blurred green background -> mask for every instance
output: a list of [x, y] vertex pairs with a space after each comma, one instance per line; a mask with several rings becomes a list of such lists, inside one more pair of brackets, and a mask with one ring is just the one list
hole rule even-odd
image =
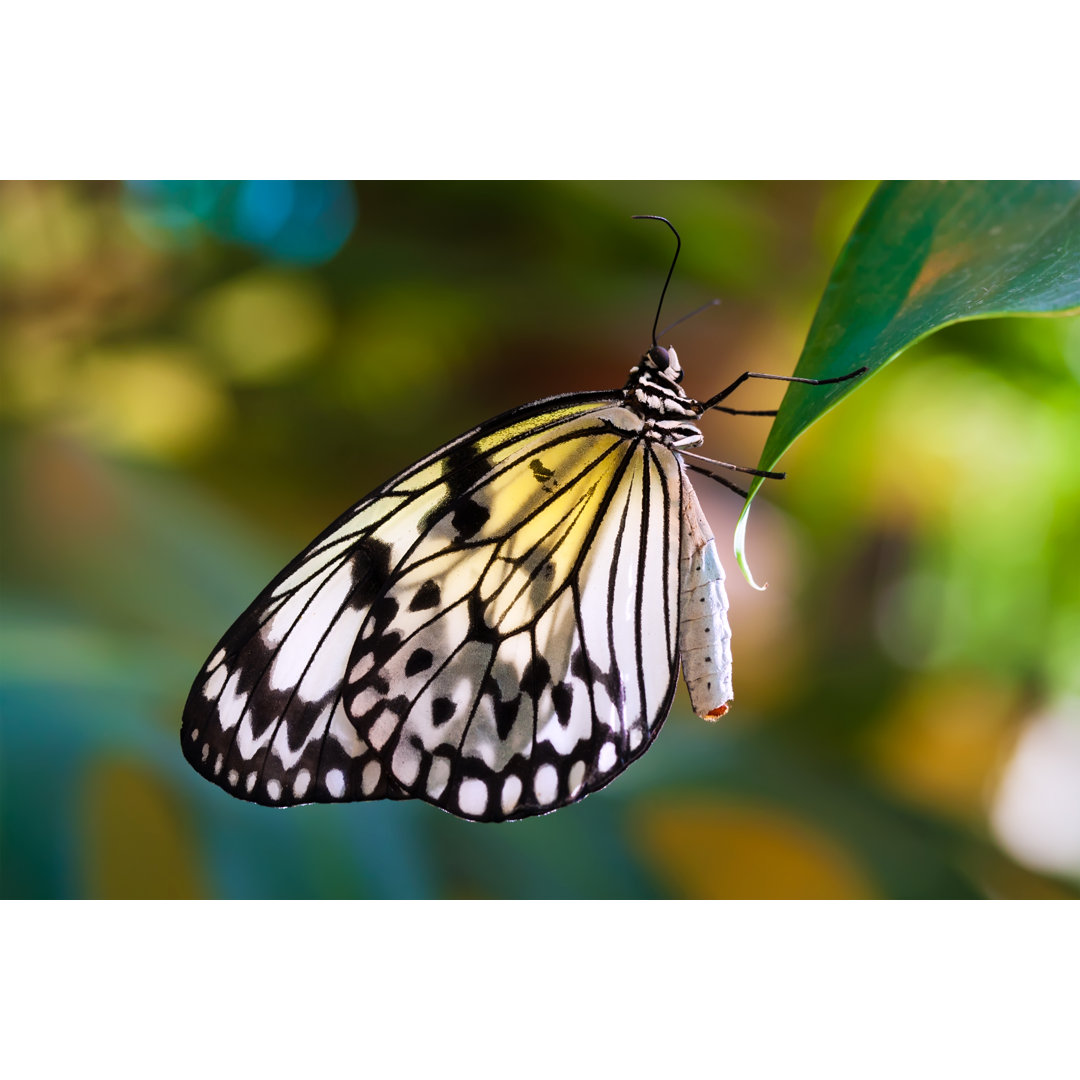
[[[1080, 319], [1001, 319], [951, 326], [904, 355], [813, 428], [782, 461], [790, 479], [765, 486], [750, 517], [749, 560], [768, 592], [752, 592], [727, 555], [741, 501], [703, 478], [696, 484], [728, 565], [735, 653], [735, 710], [716, 726], [694, 718], [682, 689], [661, 736], [643, 759], [601, 793], [547, 817], [499, 826], [465, 823], [420, 803], [380, 803], [270, 810], [235, 800], [197, 776], [181, 758], [177, 731], [188, 686], [219, 636], [279, 568], [348, 505], [426, 451], [495, 413], [549, 393], [620, 386], [645, 347], [672, 246], [668, 231], [631, 213], [667, 214], [685, 241], [664, 314], [667, 322], [718, 295], [723, 302], [673, 331], [690, 394], [706, 398], [744, 370], [791, 372], [835, 257], [874, 187], [863, 183], [263, 183], [0, 183], [0, 534], [3, 576], [0, 615], [0, 884], [5, 897], [1071, 897], [1080, 880]], [[712, 415], [704, 421], [707, 454], [752, 466], [770, 421]], [[739, 390], [740, 408], [774, 407], [781, 390], [762, 382]]]

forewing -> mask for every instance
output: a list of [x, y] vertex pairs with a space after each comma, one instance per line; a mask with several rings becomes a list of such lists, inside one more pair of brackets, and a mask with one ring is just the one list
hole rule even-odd
[[374, 752], [344, 708], [341, 696], [349, 658], [364, 627], [371, 635], [391, 599], [388, 595], [406, 557], [435, 522], [470, 513], [468, 492], [488, 473], [527, 453], [530, 442], [573, 429], [602, 434], [609, 427], [597, 418], [613, 404], [609, 395], [569, 395], [533, 404], [492, 420], [430, 455], [355, 505], [287, 566], [226, 633], [192, 687], [184, 712], [181, 741], [186, 758], [203, 775], [238, 797], [273, 805], [400, 795]]

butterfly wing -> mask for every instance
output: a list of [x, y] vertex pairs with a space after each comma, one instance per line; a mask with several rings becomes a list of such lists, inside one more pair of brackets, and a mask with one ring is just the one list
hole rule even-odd
[[226, 634], [191, 690], [181, 736], [185, 754], [199, 772], [237, 796], [272, 805], [387, 797], [419, 797], [464, 817], [493, 820], [545, 812], [606, 784], [650, 744], [671, 703], [678, 667], [678, 577], [682, 475], [673, 453], [641, 437], [641, 421], [609, 394], [555, 397], [495, 419], [431, 455], [357, 504], [286, 568]]

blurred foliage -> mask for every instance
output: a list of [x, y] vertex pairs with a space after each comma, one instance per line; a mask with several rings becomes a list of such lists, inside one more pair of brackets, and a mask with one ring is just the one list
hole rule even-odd
[[[1077, 320], [1014, 320], [954, 325], [920, 344], [804, 436], [785, 458], [790, 480], [766, 488], [755, 504], [754, 560], [771, 588], [760, 595], [730, 572], [737, 709], [720, 725], [701, 724], [681, 694], [655, 747], [606, 790], [555, 814], [505, 826], [470, 825], [418, 803], [373, 803], [274, 811], [237, 801], [201, 779], [182, 761], [177, 738], [184, 695], [212, 644], [285, 560], [363, 493], [448, 438], [503, 409], [556, 392], [620, 386], [646, 344], [671, 239], [628, 215], [661, 212], [677, 222], [685, 247], [665, 311], [670, 320], [718, 294], [724, 302], [673, 333], [693, 395], [711, 395], [745, 369], [791, 372], [835, 257], [873, 190], [868, 184], [0, 184], [0, 540], [3, 554], [0, 620], [0, 889], [6, 897], [230, 897], [1076, 896], [1080, 849], [1069, 793], [1080, 790], [1080, 663], [1080, 446], [1080, 333]], [[704, 424], [709, 454], [749, 464], [757, 460], [769, 421], [709, 416]], [[741, 507], [726, 491], [698, 485], [723, 553]], [[741, 388], [741, 408], [775, 406], [776, 384]]]

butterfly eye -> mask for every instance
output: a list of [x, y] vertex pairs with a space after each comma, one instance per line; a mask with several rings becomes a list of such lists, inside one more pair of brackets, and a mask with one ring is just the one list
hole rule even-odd
[[676, 382], [680, 384], [684, 375], [675, 350], [653, 345], [648, 351], [646, 355], [653, 367], [659, 372]]

